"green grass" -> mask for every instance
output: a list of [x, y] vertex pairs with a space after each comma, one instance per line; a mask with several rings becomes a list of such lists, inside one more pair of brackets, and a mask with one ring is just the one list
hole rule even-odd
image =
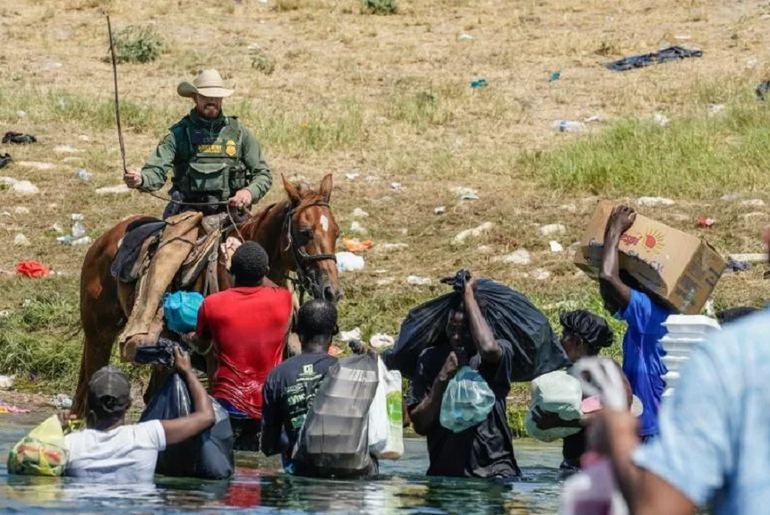
[[394, 0], [362, 0], [362, 5], [365, 11], [371, 14], [382, 15], [392, 15], [398, 13], [398, 3]]
[[130, 25], [123, 29], [114, 36], [114, 45], [116, 57], [116, 61], [122, 63], [147, 63], [152, 62], [158, 59], [163, 51], [165, 46], [163, 40], [158, 32], [154, 27], [150, 25], [142, 27]]
[[[659, 126], [650, 119], [626, 119], [617, 121], [604, 131], [580, 137], [551, 151], [525, 154], [521, 162], [532, 174], [542, 178], [554, 189], [569, 192], [590, 192], [607, 196], [618, 195], [658, 195], [693, 198], [710, 198], [734, 191], [764, 191], [768, 184], [767, 170], [770, 166], [770, 123], [770, 105], [745, 98], [712, 116], [705, 106], [680, 117], [672, 116], [669, 125]], [[705, 87], [700, 94], [704, 100], [719, 97]]]

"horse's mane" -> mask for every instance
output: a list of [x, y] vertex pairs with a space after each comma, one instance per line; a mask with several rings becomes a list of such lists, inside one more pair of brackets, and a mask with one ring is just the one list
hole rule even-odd
[[[265, 221], [270, 214], [277, 212], [284, 213], [291, 201], [287, 198], [279, 202], [271, 204], [266, 207], [242, 223], [239, 228], [244, 235], [249, 235], [248, 237], [252, 239], [254, 234]], [[299, 191], [301, 196], [300, 203], [293, 209], [299, 209], [306, 205], [325, 201], [323, 197], [319, 192], [307, 189]]]

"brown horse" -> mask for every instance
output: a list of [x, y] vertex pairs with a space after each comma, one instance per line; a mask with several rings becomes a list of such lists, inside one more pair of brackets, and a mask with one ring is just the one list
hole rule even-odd
[[[270, 258], [269, 279], [280, 285], [287, 284], [291, 272], [295, 272], [301, 289], [315, 297], [337, 302], [342, 296], [336, 267], [335, 248], [339, 230], [329, 205], [333, 182], [331, 174], [324, 176], [318, 191], [307, 188], [296, 188], [283, 177], [283, 183], [288, 199], [269, 206], [239, 225], [238, 229], [245, 240], [255, 241], [261, 244]], [[128, 225], [139, 217], [133, 217], [113, 227], [96, 240], [87, 252], [81, 272], [80, 299], [81, 321], [85, 338], [79, 379], [72, 412], [82, 417], [86, 408], [87, 383], [95, 371], [108, 364], [114, 342], [125, 324], [133, 306], [134, 285], [119, 284], [112, 275], [110, 269]], [[224, 258], [220, 257], [218, 265], [219, 287], [224, 290], [231, 285]], [[196, 291], [203, 291], [205, 270], [196, 282]]]

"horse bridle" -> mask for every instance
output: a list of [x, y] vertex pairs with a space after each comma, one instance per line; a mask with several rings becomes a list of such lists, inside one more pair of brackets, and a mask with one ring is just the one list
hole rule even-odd
[[303, 245], [299, 243], [293, 232], [293, 218], [301, 212], [312, 207], [323, 207], [331, 210], [330, 205], [326, 202], [319, 201], [303, 205], [301, 204], [293, 208], [289, 206], [286, 212], [284, 224], [288, 243], [286, 250], [290, 249], [297, 266], [297, 279], [289, 278], [292, 282], [299, 286], [300, 292], [300, 303], [302, 303], [305, 292], [311, 292], [322, 291], [322, 286], [315, 277], [306, 267], [313, 263], [330, 260], [336, 263], [337, 259], [336, 254], [309, 254], [303, 249]]

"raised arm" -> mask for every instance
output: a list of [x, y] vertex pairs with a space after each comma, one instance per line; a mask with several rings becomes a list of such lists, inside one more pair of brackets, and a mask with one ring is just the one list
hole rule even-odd
[[[422, 436], [427, 435], [433, 425], [439, 418], [442, 400], [444, 392], [448, 383], [456, 373], [459, 367], [458, 359], [455, 352], [451, 352], [447, 358], [440, 372], [433, 382], [432, 386], [429, 391], [416, 406], [409, 411], [409, 415], [413, 426], [416, 433]], [[417, 389], [422, 390], [419, 385], [413, 384], [411, 386], [413, 392]], [[419, 381], [419, 377], [415, 379]]]
[[498, 344], [486, 320], [483, 315], [475, 298], [473, 287], [475, 281], [471, 280], [466, 282], [464, 294], [464, 302], [466, 315], [469, 325], [472, 339], [481, 357], [482, 361], [490, 363], [499, 363], [503, 354], [502, 348]]
[[175, 359], [175, 364], [177, 371], [187, 384], [193, 405], [194, 412], [188, 416], [172, 420], [161, 420], [166, 439], [168, 445], [182, 442], [200, 433], [214, 425], [215, 421], [215, 416], [212, 403], [205, 389], [193, 371], [189, 354], [181, 352], [176, 346], [174, 351]]
[[599, 277], [600, 293], [607, 309], [614, 312], [625, 310], [629, 305], [631, 298], [631, 289], [621, 280], [619, 272], [619, 260], [618, 249], [621, 237], [634, 223], [636, 216], [635, 210], [624, 206], [614, 208], [607, 222], [605, 230], [603, 251], [601, 268]]

